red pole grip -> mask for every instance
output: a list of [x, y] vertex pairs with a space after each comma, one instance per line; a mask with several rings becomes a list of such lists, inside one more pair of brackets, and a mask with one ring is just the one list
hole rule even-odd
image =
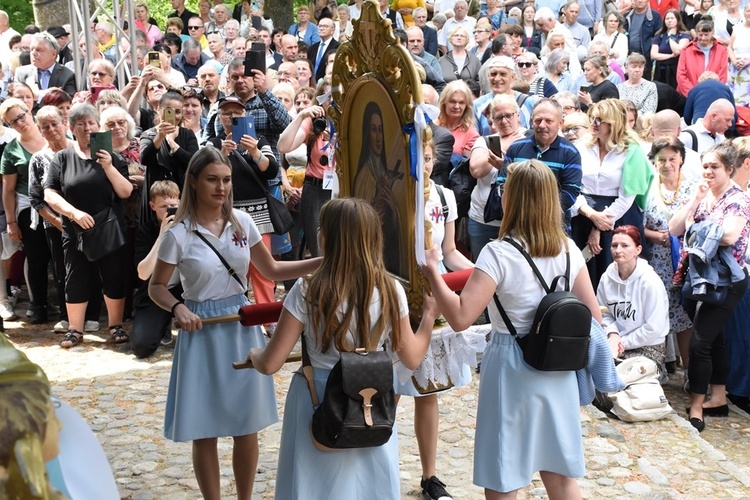
[[[243, 326], [250, 326], [277, 322], [282, 309], [282, 302], [271, 302], [273, 303], [255, 304], [249, 305], [242, 307], [239, 311], [240, 321]], [[454, 291], [462, 290], [473, 270], [472, 268], [460, 271], [447, 273], [442, 275], [444, 280], [450, 289]]]

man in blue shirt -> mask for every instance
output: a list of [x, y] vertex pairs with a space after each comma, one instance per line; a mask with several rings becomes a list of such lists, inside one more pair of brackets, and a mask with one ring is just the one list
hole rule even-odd
[[517, 140], [509, 147], [504, 160], [505, 165], [531, 159], [538, 159], [545, 163], [554, 173], [558, 183], [565, 227], [569, 232], [570, 216], [570, 208], [580, 193], [582, 176], [581, 157], [576, 147], [569, 141], [559, 135], [559, 130], [562, 123], [562, 108], [558, 102], [549, 98], [542, 98], [534, 107], [531, 118], [533, 136]]

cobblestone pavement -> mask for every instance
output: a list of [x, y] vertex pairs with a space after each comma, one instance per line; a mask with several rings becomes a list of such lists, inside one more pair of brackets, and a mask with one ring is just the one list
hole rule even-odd
[[[163, 414], [173, 351], [172, 347], [161, 347], [151, 359], [137, 360], [126, 346], [106, 344], [106, 330], [86, 335], [83, 345], [65, 351], [57, 346], [61, 336], [41, 327], [25, 328], [21, 322], [6, 322], [6, 335], [35, 362], [42, 366], [52, 383], [55, 394], [76, 408], [89, 423], [101, 442], [110, 461], [122, 497], [134, 499], [192, 499], [201, 497], [192, 470], [189, 443], [173, 443], [163, 438]], [[707, 418], [705, 431], [699, 435], [685, 419], [684, 411], [688, 398], [681, 390], [682, 376], [676, 373], [665, 389], [675, 412], [659, 422], [628, 424], [606, 416], [591, 406], [581, 409], [587, 468], [587, 475], [578, 481], [585, 498], [750, 498], [750, 416], [733, 406], [728, 418]], [[476, 375], [470, 385], [440, 396], [441, 430], [438, 454], [438, 474], [456, 499], [483, 498], [482, 491], [472, 484], [472, 463], [478, 380]], [[418, 498], [421, 471], [413, 427], [413, 398], [403, 398], [398, 413], [402, 498]], [[281, 423], [260, 433], [261, 453], [255, 488], [255, 499], [273, 498]], [[219, 443], [223, 495], [232, 498], [231, 439], [221, 439]], [[275, 376], [280, 415], [291, 374], [297, 365], [288, 364]], [[546, 496], [539, 477], [518, 496], [524, 498]]]

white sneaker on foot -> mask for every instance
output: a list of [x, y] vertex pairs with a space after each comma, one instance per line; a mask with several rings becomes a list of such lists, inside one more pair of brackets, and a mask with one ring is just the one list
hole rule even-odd
[[21, 289], [20, 288], [15, 286], [11, 286], [10, 289], [10, 293], [9, 300], [12, 306], [15, 307], [17, 303], [19, 297], [21, 293]]
[[10, 300], [6, 299], [0, 303], [0, 317], [4, 320], [11, 320], [16, 319], [16, 315], [10, 302]]
[[56, 333], [65, 333], [68, 331], [69, 327], [69, 322], [66, 320], [61, 320], [54, 325], [53, 331]]
[[100, 329], [100, 325], [98, 321], [87, 320], [84, 324], [84, 331], [88, 333], [95, 332], [96, 332]]

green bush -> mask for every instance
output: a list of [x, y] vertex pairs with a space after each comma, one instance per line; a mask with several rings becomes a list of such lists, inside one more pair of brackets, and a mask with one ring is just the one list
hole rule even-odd
[[9, 18], [10, 26], [23, 35], [24, 28], [28, 25], [34, 23], [34, 17], [32, 5], [30, 0], [3, 0], [1, 3], [0, 8], [8, 14]]

